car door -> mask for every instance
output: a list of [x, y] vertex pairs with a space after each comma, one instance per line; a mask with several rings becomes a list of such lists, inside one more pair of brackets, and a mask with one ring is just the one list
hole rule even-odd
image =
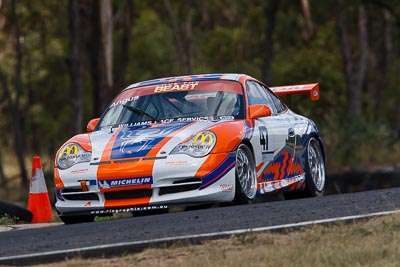
[[304, 149], [302, 141], [303, 140], [309, 126], [309, 120], [306, 118], [297, 114], [290, 110], [282, 103], [278, 97], [273, 94], [270, 90], [264, 87], [267, 93], [270, 97], [275, 105], [277, 109], [277, 113], [281, 115], [278, 115], [286, 118], [284, 119], [288, 122], [287, 126], [288, 136], [286, 144], [287, 148], [293, 150], [293, 157], [299, 161], [302, 156]]
[[291, 127], [292, 117], [287, 108], [277, 99], [275, 100], [280, 102], [275, 103], [273, 98], [268, 94], [268, 90], [262, 85], [255, 81], [249, 80], [246, 84], [249, 105], [264, 104], [270, 107], [272, 114], [271, 116], [259, 118], [255, 120], [254, 131], [252, 141], [257, 167], [260, 168], [264, 165], [265, 166], [272, 162], [276, 161], [279, 156], [285, 151], [288, 158], [292, 157], [294, 152], [293, 147], [295, 140], [295, 129]]

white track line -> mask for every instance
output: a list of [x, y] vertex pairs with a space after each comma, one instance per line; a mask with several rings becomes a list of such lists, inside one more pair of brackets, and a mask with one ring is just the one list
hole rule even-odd
[[280, 225], [264, 227], [234, 230], [209, 233], [193, 235], [189, 235], [172, 237], [155, 239], [143, 241], [125, 242], [104, 245], [94, 246], [72, 249], [60, 250], [48, 252], [21, 255], [5, 257], [0, 257], [0, 262], [5, 261], [16, 261], [24, 259], [71, 254], [77, 254], [97, 250], [114, 249], [118, 248], [131, 247], [141, 245], [145, 248], [148, 247], [143, 245], [149, 245], [189, 239], [196, 239], [220, 237], [255, 232], [274, 231], [286, 229], [303, 227], [310, 225], [330, 223], [341, 221], [345, 221], [354, 220], [400, 213], [400, 210], [395, 210], [391, 211], [387, 211], [365, 214], [361, 215], [347, 216], [334, 218], [303, 222]]

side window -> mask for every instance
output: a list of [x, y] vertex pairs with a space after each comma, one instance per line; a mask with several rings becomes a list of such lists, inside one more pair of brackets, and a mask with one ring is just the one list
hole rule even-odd
[[247, 92], [249, 105], [262, 104], [264, 104], [270, 107], [272, 112], [275, 113], [276, 109], [274, 104], [272, 100], [267, 93], [267, 91], [259, 84], [253, 81], [247, 81], [246, 86], [247, 84]]
[[280, 113], [286, 110], [287, 108], [280, 99], [271, 92], [270, 91], [270, 90], [265, 88], [265, 90], [268, 94], [272, 100], [273, 101], [275, 108], [276, 106], [277, 113]]

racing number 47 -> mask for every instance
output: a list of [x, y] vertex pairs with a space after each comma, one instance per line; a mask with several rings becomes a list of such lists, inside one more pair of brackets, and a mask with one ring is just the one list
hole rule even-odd
[[259, 126], [260, 138], [260, 144], [263, 152], [264, 151], [268, 151], [268, 131], [266, 127], [265, 126], [261, 126], [260, 128]]

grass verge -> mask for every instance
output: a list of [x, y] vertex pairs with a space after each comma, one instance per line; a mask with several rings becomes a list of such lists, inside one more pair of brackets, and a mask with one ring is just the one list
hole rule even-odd
[[[273, 233], [254, 233], [239, 235], [226, 239], [207, 241], [199, 245], [183, 246], [177, 244], [171, 247], [161, 248], [151, 248], [138, 253], [111, 258], [83, 259], [79, 258], [69, 259], [62, 262], [57, 262], [57, 266], [71, 267], [78, 266], [94, 266], [98, 267], [107, 266], [186, 266], [190, 267], [225, 266], [398, 266], [400, 259], [400, 214], [375, 218], [351, 223], [339, 223], [331, 225], [319, 225], [306, 227], [296, 231]], [[35, 266], [53, 266], [54, 264], [40, 265]]]

